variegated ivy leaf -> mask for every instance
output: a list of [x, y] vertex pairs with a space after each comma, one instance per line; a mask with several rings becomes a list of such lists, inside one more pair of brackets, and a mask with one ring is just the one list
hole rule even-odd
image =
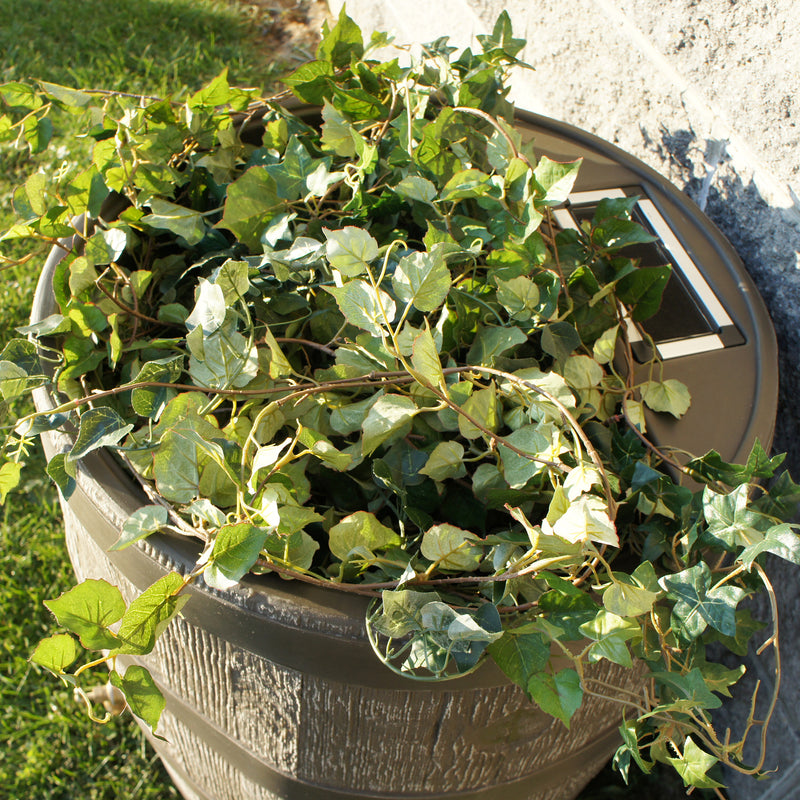
[[579, 389], [588, 389], [598, 385], [603, 377], [603, 369], [593, 358], [583, 355], [573, 355], [568, 358], [565, 363], [563, 369], [563, 376], [568, 384], [574, 388]]
[[539, 288], [531, 279], [525, 276], [517, 276], [508, 280], [497, 279], [497, 299], [506, 309], [512, 319], [522, 322], [529, 320], [535, 315], [539, 302]]
[[443, 481], [450, 478], [456, 478], [466, 476], [466, 468], [463, 462], [464, 454], [464, 447], [457, 441], [444, 441], [438, 443], [429, 457], [424, 467], [418, 471], [436, 481]]
[[423, 535], [421, 546], [422, 555], [427, 559], [436, 564], [440, 569], [447, 570], [470, 572], [477, 569], [483, 554], [482, 540], [475, 534], [452, 525], [448, 523], [432, 526]]
[[72, 448], [67, 456], [70, 461], [77, 461], [89, 453], [99, 448], [112, 446], [116, 444], [133, 429], [133, 424], [126, 424], [123, 418], [113, 409], [109, 407], [102, 406], [85, 411], [80, 417], [79, 431]]
[[567, 199], [574, 185], [582, 159], [571, 162], [556, 162], [546, 156], [542, 156], [534, 170], [534, 175], [539, 193], [538, 201], [550, 206], [560, 205]]
[[396, 307], [394, 301], [386, 292], [381, 289], [376, 290], [365, 281], [357, 279], [349, 281], [340, 287], [334, 287], [328, 286], [324, 288], [334, 296], [339, 307], [346, 320], [350, 323], [376, 337], [383, 337], [388, 335], [388, 326], [394, 318], [396, 313]]
[[168, 230], [184, 239], [189, 246], [197, 245], [206, 235], [207, 227], [204, 216], [197, 211], [178, 205], [157, 197], [152, 197], [148, 203], [150, 213], [142, 217], [141, 222], [155, 228]]
[[186, 340], [192, 353], [189, 360], [189, 373], [198, 386], [213, 388], [243, 388], [258, 374], [258, 353], [254, 344], [249, 344], [246, 338], [235, 329], [235, 321], [231, 321], [209, 335], [204, 335], [198, 342]]
[[308, 175], [305, 182], [308, 193], [306, 199], [313, 197], [323, 197], [331, 186], [343, 180], [346, 176], [346, 172], [330, 172], [327, 163], [321, 162], [317, 167], [310, 175]]
[[432, 312], [442, 304], [450, 289], [451, 277], [441, 249], [434, 247], [432, 252], [415, 252], [402, 258], [399, 262], [392, 277], [392, 286], [399, 301], [412, 305], [424, 313]]
[[325, 151], [333, 151], [336, 155], [348, 158], [356, 155], [355, 145], [351, 134], [353, 127], [340, 111], [332, 105], [326, 97], [321, 114], [324, 122], [321, 127], [321, 141]]
[[394, 394], [387, 394], [380, 397], [370, 406], [361, 426], [363, 435], [362, 440], [362, 451], [365, 456], [370, 454], [379, 446], [404, 434], [410, 427], [412, 419], [419, 411], [413, 400], [407, 396]]
[[685, 414], [691, 403], [691, 396], [686, 386], [681, 382], [675, 379], [668, 379], [664, 381], [648, 381], [642, 387], [642, 398], [645, 404], [654, 411], [670, 413], [678, 419]]
[[602, 486], [602, 481], [601, 476], [596, 467], [585, 462], [581, 462], [572, 469], [571, 469], [563, 483], [563, 488], [567, 498], [570, 502], [576, 499], [581, 495], [590, 492], [593, 486]]
[[378, 243], [365, 229], [352, 226], [347, 226], [339, 230], [324, 230], [327, 241], [326, 246], [326, 254], [331, 266], [338, 270], [347, 277], [356, 277], [366, 272], [369, 266], [378, 256]]
[[[592, 542], [619, 547], [619, 541], [615, 526], [609, 517], [607, 504], [601, 498], [589, 495], [581, 495], [578, 499], [570, 503], [566, 511], [555, 522], [552, 526], [552, 533], [557, 536], [569, 542], [575, 543]], [[545, 521], [543, 529], [550, 524]]]
[[252, 568], [265, 544], [267, 538], [271, 532], [269, 528], [256, 526], [246, 522], [222, 526], [217, 532], [203, 576], [206, 583], [213, 588], [220, 590], [226, 590], [236, 585]]
[[371, 553], [388, 547], [400, 545], [401, 541], [397, 533], [380, 522], [372, 513], [365, 511], [358, 511], [342, 519], [328, 531], [330, 550], [335, 557], [343, 561], [347, 560], [350, 553], [359, 548], [364, 548]]
[[225, 297], [223, 287], [206, 279], [201, 277], [198, 282], [195, 306], [186, 321], [187, 330], [191, 330], [200, 327], [205, 335], [210, 335], [220, 328], [225, 320], [228, 306]]

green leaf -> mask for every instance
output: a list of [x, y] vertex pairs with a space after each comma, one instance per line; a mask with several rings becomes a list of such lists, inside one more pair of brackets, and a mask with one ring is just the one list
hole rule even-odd
[[605, 544], [615, 547], [619, 547], [619, 540], [614, 523], [610, 519], [606, 502], [600, 498], [592, 495], [582, 495], [570, 503], [566, 511], [556, 521], [552, 528], [552, 532], [557, 536], [569, 542], [578, 543], [590, 541], [600, 544]]
[[414, 200], [430, 205], [437, 196], [438, 192], [436, 186], [430, 181], [420, 176], [414, 175], [407, 175], [394, 187], [394, 191], [400, 196], [407, 199]]
[[84, 648], [91, 650], [97, 650], [114, 647], [117, 643], [116, 637], [108, 630], [109, 626], [121, 619], [126, 609], [126, 605], [118, 588], [103, 580], [88, 579], [84, 581], [61, 595], [56, 599], [45, 601], [45, 605], [56, 617], [59, 624], [78, 636]]
[[559, 205], [566, 201], [574, 185], [582, 159], [570, 162], [556, 162], [543, 154], [533, 172], [537, 185], [539, 195], [536, 200], [546, 205], [551, 206]]
[[124, 549], [132, 544], [145, 538], [158, 531], [168, 523], [168, 512], [166, 507], [159, 505], [148, 505], [138, 509], [131, 514], [123, 525], [120, 537], [108, 550], [114, 551]]
[[570, 668], [551, 674], [542, 672], [532, 675], [529, 679], [527, 687], [527, 694], [542, 710], [554, 717], [561, 720], [569, 730], [570, 720], [582, 703], [583, 693], [579, 677], [576, 671]]
[[116, 670], [112, 670], [109, 677], [111, 683], [123, 692], [128, 705], [132, 712], [149, 726], [151, 730], [155, 732], [161, 715], [166, 706], [166, 702], [148, 670], [144, 667], [139, 665], [132, 665], [127, 667], [124, 676], [120, 676]]
[[598, 385], [601, 381], [604, 375], [602, 367], [591, 357], [583, 355], [573, 355], [568, 358], [564, 364], [563, 371], [563, 376], [568, 384], [575, 389], [589, 389]]
[[335, 470], [340, 471], [348, 470], [353, 461], [353, 453], [341, 452], [325, 436], [309, 428], [303, 428], [299, 438], [300, 443], [306, 446], [314, 456]]
[[652, 317], [660, 308], [664, 290], [671, 276], [671, 267], [668, 265], [655, 267], [639, 267], [633, 272], [621, 278], [616, 285], [616, 295], [623, 303], [631, 309], [631, 316], [634, 321], [640, 322]]
[[539, 287], [528, 277], [521, 275], [507, 280], [497, 279], [497, 299], [509, 313], [511, 319], [522, 322], [529, 320], [536, 314], [540, 301]]
[[503, 475], [510, 488], [517, 489], [523, 488], [532, 477], [544, 469], [544, 465], [535, 459], [550, 458], [551, 440], [538, 425], [524, 425], [505, 437], [503, 440], [526, 455], [521, 455], [503, 444], [499, 444], [498, 451], [503, 467]]
[[686, 787], [711, 788], [719, 787], [723, 789], [723, 785], [708, 777], [707, 772], [717, 763], [718, 759], [700, 749], [691, 738], [687, 737], [684, 746], [682, 758], [667, 758], [681, 776]]
[[645, 404], [654, 411], [670, 413], [678, 419], [685, 414], [691, 403], [691, 396], [686, 386], [676, 379], [668, 379], [664, 381], [648, 381], [642, 385], [642, 398]]
[[477, 35], [476, 37], [487, 55], [495, 55], [499, 52], [509, 58], [515, 57], [526, 45], [526, 40], [513, 38], [512, 22], [507, 11], [503, 10], [496, 21], [491, 35]]
[[345, 6], [343, 6], [335, 26], [331, 30], [326, 19], [323, 24], [321, 41], [316, 50], [316, 58], [321, 61], [329, 62], [335, 67], [342, 67], [348, 65], [352, 59], [360, 59], [364, 52], [363, 40], [360, 28], [346, 13]]
[[749, 569], [760, 554], [764, 552], [768, 552], [800, 566], [800, 537], [795, 531], [796, 525], [791, 523], [784, 523], [772, 526], [767, 532], [762, 540], [745, 548], [739, 555], [738, 560]]
[[21, 465], [15, 462], [8, 462], [3, 464], [0, 468], [0, 504], [3, 504], [8, 494], [18, 486], [20, 482], [21, 469]]
[[545, 326], [542, 330], [541, 345], [543, 350], [554, 358], [556, 364], [563, 364], [570, 355], [581, 343], [580, 337], [574, 326], [566, 322], [556, 322]]
[[477, 169], [466, 169], [458, 172], [446, 183], [442, 190], [440, 200], [449, 202], [483, 196], [491, 191], [492, 185], [489, 181], [489, 175]]
[[263, 166], [253, 166], [228, 186], [221, 227], [227, 228], [252, 250], [257, 252], [261, 250], [260, 237], [271, 219], [282, 207], [282, 202], [278, 196], [275, 180]]
[[419, 411], [413, 400], [407, 396], [394, 394], [387, 394], [378, 398], [370, 407], [361, 427], [363, 432], [362, 443], [362, 453], [366, 456], [370, 454], [379, 446], [389, 440], [393, 440], [404, 434], [410, 427], [411, 420]]
[[413, 376], [418, 380], [422, 377], [422, 384], [432, 387], [446, 394], [447, 388], [439, 356], [439, 352], [430, 331], [427, 327], [415, 337], [413, 342], [411, 362], [417, 374]]
[[580, 630], [585, 636], [595, 642], [589, 651], [588, 657], [589, 663], [598, 661], [602, 658], [629, 668], [632, 666], [631, 654], [626, 643], [635, 638], [641, 638], [641, 628], [637, 622], [623, 618], [602, 608], [593, 619], [581, 625]]
[[746, 547], [759, 543], [763, 539], [764, 531], [772, 525], [770, 519], [750, 508], [749, 501], [750, 487], [746, 484], [742, 484], [728, 494], [716, 493], [706, 485], [703, 492], [703, 513], [708, 524], [707, 535], [727, 548]]
[[493, 385], [491, 388], [478, 390], [472, 393], [461, 406], [465, 414], [469, 416], [471, 420], [459, 413], [457, 423], [460, 434], [467, 439], [473, 440], [485, 435], [483, 429], [493, 432], [499, 430], [500, 422], [497, 393]]
[[67, 668], [76, 661], [83, 651], [77, 641], [71, 636], [67, 634], [57, 634], [39, 641], [29, 660], [47, 669], [58, 676], [63, 676]]
[[326, 253], [331, 266], [338, 270], [347, 277], [356, 277], [367, 271], [370, 265], [378, 256], [378, 243], [365, 229], [351, 226], [347, 226], [339, 230], [324, 230], [327, 241], [326, 246]]
[[269, 528], [259, 527], [246, 522], [222, 526], [216, 535], [208, 564], [203, 573], [204, 580], [211, 587], [220, 590], [226, 590], [236, 585], [250, 570], [258, 558], [271, 531]]
[[[169, 401], [175, 396], [175, 391], [166, 387], [145, 387], [131, 390], [131, 404], [135, 412], [141, 416], [153, 419], [158, 419]], [[184, 357], [180, 355], [152, 361], [145, 363], [133, 381], [135, 383], [151, 382], [166, 383], [173, 383], [179, 378], [183, 371], [183, 363]]]
[[474, 534], [450, 524], [445, 523], [431, 527], [423, 535], [421, 546], [422, 555], [443, 570], [471, 572], [477, 569], [483, 554], [482, 540]]
[[399, 262], [392, 277], [392, 286], [399, 301], [412, 305], [425, 314], [438, 309], [447, 296], [451, 285], [451, 276], [443, 255], [441, 248], [435, 248], [431, 253], [418, 251], [403, 257]]
[[537, 675], [543, 672], [549, 662], [551, 654], [550, 643], [542, 633], [516, 633], [511, 629], [505, 631], [501, 639], [489, 645], [488, 652], [498, 666], [512, 682], [527, 690], [530, 681]]
[[138, 597], [131, 602], [121, 621], [117, 635], [119, 642], [118, 647], [109, 655], [124, 654], [144, 655], [152, 651], [156, 640], [174, 617], [188, 600], [188, 596], [179, 594], [185, 585], [183, 577], [179, 573], [172, 571], [149, 587]]
[[[24, 394], [28, 388], [30, 383], [28, 375], [24, 369], [10, 361], [0, 361], [0, 392], [4, 400], [11, 400]], [[38, 377], [35, 382], [40, 383], [40, 379]]]
[[199, 326], [205, 335], [210, 335], [219, 329], [223, 324], [226, 317], [228, 304], [222, 287], [202, 277], [198, 279], [198, 284], [195, 294], [195, 304], [192, 311], [185, 321], [186, 326], [190, 332]]
[[527, 341], [527, 336], [521, 329], [515, 326], [507, 327], [482, 327], [475, 338], [467, 354], [467, 363], [479, 365], [492, 366], [498, 357]]
[[196, 342], [188, 342], [191, 353], [189, 361], [189, 374], [198, 386], [214, 389], [243, 388], [255, 378], [258, 372], [258, 354], [255, 344], [250, 344], [246, 338], [234, 328], [234, 321], [227, 323], [210, 335], [203, 337], [199, 348]]
[[422, 618], [422, 610], [427, 604], [440, 600], [439, 595], [434, 592], [423, 592], [405, 589], [383, 590], [382, 596], [381, 614], [371, 622], [373, 626], [380, 634], [393, 638], [399, 638], [423, 629]]
[[464, 457], [464, 447], [457, 441], [442, 441], [437, 444], [424, 466], [418, 471], [436, 481], [443, 481], [447, 479], [463, 477], [467, 472], [463, 461]]
[[190, 247], [199, 243], [205, 236], [207, 232], [205, 218], [200, 212], [170, 202], [154, 196], [148, 202], [147, 206], [151, 212], [140, 219], [141, 223], [160, 230], [167, 230], [184, 239]]
[[395, 303], [389, 295], [381, 289], [375, 290], [371, 285], [360, 279], [355, 279], [348, 282], [340, 287], [329, 286], [323, 287], [334, 296], [339, 307], [346, 320], [352, 324], [366, 331], [375, 337], [383, 337], [387, 335], [387, 326], [394, 318], [396, 311]]
[[736, 635], [736, 607], [745, 594], [744, 590], [736, 586], [725, 584], [716, 588], [712, 587], [713, 576], [708, 566], [704, 561], [695, 566], [678, 573], [662, 577], [658, 583], [667, 593], [669, 598], [675, 600], [673, 615], [681, 632], [690, 639], [695, 639], [703, 632], [708, 624], [728, 637]]
[[76, 488], [76, 474], [75, 463], [67, 459], [67, 454], [59, 453], [51, 457], [46, 468], [47, 473], [54, 482], [65, 499], [69, 499]]
[[350, 553], [357, 548], [363, 548], [372, 552], [401, 544], [401, 540], [397, 533], [384, 525], [370, 512], [358, 511], [343, 519], [329, 530], [329, 546], [332, 554], [341, 560], [346, 561]]
[[640, 585], [635, 585], [627, 580], [634, 581], [626, 576], [615, 574], [616, 579], [603, 593], [603, 603], [607, 611], [622, 617], [635, 617], [650, 612], [659, 592], [654, 592]]
[[91, 102], [92, 96], [85, 92], [64, 86], [43, 81], [39, 81], [42, 89], [60, 103], [75, 108], [83, 108]]
[[86, 410], [80, 417], [79, 430], [73, 446], [67, 457], [72, 461], [77, 461], [96, 449], [115, 445], [134, 428], [133, 424], [126, 424], [124, 420], [114, 409], [104, 406]]

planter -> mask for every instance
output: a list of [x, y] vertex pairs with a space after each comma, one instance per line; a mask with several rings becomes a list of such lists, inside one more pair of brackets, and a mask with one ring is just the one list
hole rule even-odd
[[[364, 631], [365, 599], [272, 576], [247, 578], [236, 590], [220, 592], [195, 584], [185, 611], [160, 638], [153, 653], [140, 661], [152, 672], [168, 702], [153, 746], [186, 800], [332, 800], [336, 798], [503, 798], [507, 800], [563, 800], [574, 797], [618, 747], [622, 705], [610, 699], [586, 701], [572, 719], [571, 730], [539, 710], [491, 664], [471, 675], [441, 684], [419, 684], [396, 676], [377, 661]], [[69, 555], [78, 578], [103, 578], [120, 588], [127, 602], [171, 569], [186, 573], [196, 564], [197, 543], [171, 535], [156, 535], [124, 551], [108, 553], [128, 515], [148, 501], [139, 487], [106, 452], [94, 453], [82, 461], [74, 494], [63, 506]], [[625, 691], [638, 691], [642, 674], [605, 661], [592, 665], [590, 676]], [[43, 271], [31, 315], [34, 322], [55, 311], [49, 283], [62, 251], [54, 250]], [[48, 457], [71, 445], [66, 434], [52, 433], [43, 438]], [[46, 390], [36, 390], [35, 402], [41, 412], [55, 407]]]

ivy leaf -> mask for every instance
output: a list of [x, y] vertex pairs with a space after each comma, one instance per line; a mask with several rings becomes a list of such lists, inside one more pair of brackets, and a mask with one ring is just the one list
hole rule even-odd
[[44, 604], [55, 616], [61, 626], [76, 634], [85, 648], [91, 650], [97, 650], [114, 647], [117, 643], [116, 637], [108, 630], [109, 626], [121, 619], [126, 609], [126, 605], [118, 588], [103, 580], [88, 579], [52, 600], [47, 600]]
[[488, 650], [489, 654], [498, 666], [510, 680], [526, 691], [532, 678], [544, 671], [549, 662], [551, 654], [550, 643], [542, 633], [517, 633], [512, 629], [504, 631], [503, 637], [489, 645]]
[[635, 617], [650, 612], [659, 592], [654, 592], [644, 587], [632, 584], [633, 578], [615, 573], [615, 580], [603, 593], [603, 604], [607, 611], [621, 617]]
[[540, 301], [539, 287], [529, 278], [523, 275], [519, 275], [508, 280], [497, 279], [497, 299], [508, 312], [513, 320], [524, 322], [529, 320], [536, 314]]
[[675, 600], [673, 615], [681, 632], [689, 639], [696, 639], [705, 629], [708, 624], [728, 637], [736, 635], [736, 607], [745, 594], [745, 590], [732, 585], [726, 584], [716, 588], [711, 587], [713, 577], [706, 562], [702, 562], [679, 573], [662, 577], [658, 584], [666, 591], [669, 598]]
[[141, 223], [157, 229], [167, 230], [184, 239], [190, 247], [199, 243], [205, 236], [207, 232], [207, 227], [204, 216], [199, 212], [154, 196], [148, 202], [150, 213], [141, 218]]
[[400, 196], [404, 198], [418, 201], [432, 206], [433, 200], [437, 198], [438, 192], [436, 186], [430, 181], [423, 177], [414, 175], [407, 175], [394, 187], [394, 191]]
[[278, 197], [290, 201], [298, 200], [306, 194], [307, 187], [306, 182], [320, 163], [325, 163], [328, 159], [322, 161], [312, 158], [302, 141], [297, 136], [292, 136], [286, 147], [283, 158], [278, 164], [270, 165], [263, 167], [274, 180]]
[[642, 398], [645, 404], [654, 411], [670, 413], [678, 419], [685, 414], [691, 403], [691, 396], [686, 386], [676, 379], [668, 379], [664, 381], [649, 381], [642, 385]]
[[578, 674], [575, 670], [568, 668], [553, 674], [542, 672], [532, 675], [529, 680], [526, 691], [529, 696], [543, 711], [560, 720], [569, 730], [571, 718], [581, 705], [583, 697], [583, 692]]
[[458, 441], [442, 441], [437, 444], [424, 466], [418, 471], [436, 481], [443, 481], [447, 479], [466, 476], [466, 468], [463, 462], [465, 449]]
[[195, 305], [192, 311], [186, 320], [186, 327], [190, 332], [199, 326], [205, 335], [210, 335], [220, 328], [225, 320], [228, 305], [222, 287], [206, 279], [201, 277], [198, 282]]
[[515, 57], [526, 45], [526, 40], [513, 38], [512, 22], [507, 11], [503, 10], [496, 21], [491, 35], [477, 35], [476, 37], [483, 49], [484, 53], [491, 56], [499, 53], [509, 58]]
[[770, 527], [770, 520], [749, 507], [750, 486], [743, 484], [727, 494], [716, 493], [706, 486], [703, 492], [703, 513], [708, 524], [707, 535], [727, 548], [746, 547], [756, 544], [763, 539], [763, 529]]
[[446, 183], [442, 190], [440, 199], [447, 202], [484, 196], [491, 191], [492, 185], [487, 174], [477, 169], [466, 169], [458, 172]]
[[351, 552], [362, 547], [371, 552], [400, 544], [401, 540], [397, 533], [384, 525], [370, 512], [358, 511], [343, 519], [329, 530], [329, 546], [332, 554], [342, 561], [346, 561]]
[[376, 631], [389, 638], [399, 638], [423, 629], [422, 618], [422, 609], [427, 605], [440, 599], [439, 595], [435, 592], [423, 592], [405, 589], [383, 590], [381, 597], [381, 614], [371, 622]]
[[412, 399], [403, 395], [387, 394], [380, 397], [371, 405], [367, 414], [362, 423], [362, 453], [366, 456], [370, 454], [379, 446], [391, 438], [396, 438], [405, 432], [412, 419], [419, 411]]
[[685, 785], [700, 788], [713, 788], [718, 787], [722, 788], [722, 784], [715, 781], [706, 774], [717, 763], [718, 759], [700, 749], [691, 738], [687, 737], [684, 746], [682, 758], [667, 758], [681, 776]]
[[381, 289], [376, 290], [363, 280], [357, 279], [349, 281], [341, 287], [327, 286], [323, 287], [334, 296], [339, 307], [346, 320], [352, 324], [366, 331], [375, 337], [387, 336], [386, 327], [394, 318], [396, 311], [395, 303], [389, 295]]
[[418, 251], [403, 257], [399, 262], [392, 277], [392, 286], [398, 299], [407, 304], [411, 304], [424, 314], [438, 309], [447, 296], [451, 285], [451, 277], [441, 249], [435, 247], [432, 253]]
[[573, 543], [590, 541], [600, 544], [605, 544], [615, 547], [619, 547], [619, 539], [614, 524], [609, 517], [607, 504], [601, 498], [589, 495], [583, 495], [571, 503], [563, 515], [558, 518], [552, 528], [554, 534], [567, 541]]
[[664, 290], [671, 276], [671, 268], [668, 264], [664, 266], [639, 267], [634, 271], [620, 278], [616, 285], [616, 293], [618, 298], [631, 309], [631, 316], [634, 321], [641, 322], [655, 315], [660, 308]]
[[278, 196], [276, 182], [266, 169], [260, 166], [253, 166], [228, 186], [222, 222], [218, 224], [229, 230], [254, 251], [260, 251], [260, 237], [268, 223], [279, 210], [283, 210], [281, 200]]
[[214, 389], [243, 388], [255, 378], [258, 372], [258, 355], [256, 346], [248, 341], [242, 334], [235, 330], [235, 322], [225, 325], [212, 334], [202, 338], [202, 353], [190, 344], [189, 373], [198, 386]]
[[71, 636], [67, 634], [57, 634], [39, 641], [29, 660], [47, 669], [59, 677], [63, 677], [67, 668], [76, 661], [83, 651], [77, 641]]
[[471, 572], [477, 569], [483, 554], [482, 540], [474, 534], [450, 524], [445, 523], [431, 527], [423, 535], [421, 546], [422, 555], [443, 570]]
[[335, 470], [340, 471], [348, 470], [353, 461], [353, 453], [342, 452], [335, 447], [325, 436], [309, 428], [303, 428], [298, 440], [309, 449], [313, 455]]
[[503, 467], [503, 476], [511, 489], [522, 489], [532, 477], [544, 469], [544, 465], [536, 459], [550, 456], [551, 441], [537, 425], [525, 425], [504, 437], [504, 441], [526, 455], [521, 455], [503, 444], [499, 444], [498, 451]]
[[[141, 387], [131, 391], [131, 404], [135, 412], [141, 416], [152, 419], [158, 419], [169, 401], [176, 395], [175, 390], [162, 387]], [[183, 371], [183, 355], [178, 355], [145, 363], [133, 382], [138, 383], [150, 382], [167, 383], [173, 383], [179, 378]]]
[[49, 461], [46, 468], [47, 474], [54, 482], [65, 499], [69, 499], [73, 493], [76, 487], [76, 474], [75, 463], [69, 460], [66, 453], [56, 453]]
[[800, 538], [795, 531], [796, 525], [791, 523], [776, 524], [768, 530], [762, 540], [745, 548], [740, 554], [738, 559], [748, 570], [760, 554], [764, 552], [768, 552], [794, 563], [800, 565]]
[[556, 206], [565, 202], [573, 188], [582, 160], [578, 159], [572, 162], [558, 162], [542, 155], [533, 172], [537, 185], [539, 196], [536, 200], [548, 206]]
[[459, 414], [457, 423], [460, 434], [467, 439], [473, 440], [485, 435], [483, 429], [495, 432], [499, 429], [500, 423], [497, 394], [493, 385], [491, 388], [483, 389], [473, 392], [461, 406], [465, 414], [470, 416], [474, 423], [464, 415]]
[[79, 430], [73, 446], [67, 457], [70, 461], [77, 461], [98, 448], [115, 445], [135, 427], [126, 423], [114, 409], [104, 406], [86, 410], [80, 417]]
[[124, 549], [132, 544], [145, 538], [158, 531], [168, 523], [168, 512], [166, 507], [159, 505], [147, 505], [138, 509], [131, 514], [123, 525], [120, 537], [108, 550], [114, 551]]
[[220, 590], [225, 590], [234, 586], [247, 574], [258, 558], [271, 531], [270, 529], [253, 525], [248, 522], [221, 526], [216, 535], [208, 564], [203, 573], [204, 580], [211, 587]]
[[347, 226], [339, 230], [324, 230], [326, 238], [326, 254], [331, 266], [337, 269], [344, 275], [348, 277], [356, 277], [367, 271], [371, 262], [377, 258], [379, 249], [377, 242], [365, 229], [351, 226]]
[[581, 343], [580, 337], [574, 326], [566, 322], [554, 322], [542, 328], [541, 345], [543, 350], [554, 358], [556, 364], [563, 364], [570, 355]]
[[19, 485], [21, 473], [21, 465], [15, 462], [9, 462], [3, 464], [0, 468], [0, 504], [4, 504], [7, 495]]
[[595, 662], [603, 658], [626, 667], [632, 667], [631, 655], [626, 643], [632, 639], [641, 637], [641, 630], [639, 624], [632, 620], [625, 619], [602, 608], [593, 619], [581, 625], [580, 630], [587, 638], [595, 641], [588, 653], [588, 662]]
[[429, 385], [447, 395], [447, 388], [439, 356], [439, 352], [430, 330], [426, 328], [415, 337], [412, 348], [412, 355], [411, 362], [417, 374], [415, 378], [422, 378], [423, 385]]
[[527, 341], [527, 336], [521, 329], [515, 326], [507, 327], [482, 327], [475, 338], [467, 355], [467, 363], [479, 365], [493, 365], [498, 357]]
[[162, 577], [131, 602], [121, 621], [117, 636], [120, 643], [109, 655], [124, 654], [144, 655], [152, 651], [156, 640], [174, 617], [188, 600], [188, 596], [178, 594], [184, 587], [184, 580], [180, 574], [173, 571]]
[[335, 26], [330, 29], [327, 20], [323, 23], [321, 40], [316, 51], [316, 57], [319, 61], [328, 62], [335, 67], [342, 67], [348, 65], [352, 59], [360, 59], [364, 52], [363, 40], [360, 28], [346, 13], [345, 7], [343, 5]]
[[139, 665], [132, 665], [127, 667], [123, 677], [116, 670], [112, 670], [109, 677], [110, 683], [122, 691], [128, 705], [132, 712], [149, 726], [151, 731], [155, 732], [161, 715], [166, 706], [166, 702], [148, 670], [144, 667]]

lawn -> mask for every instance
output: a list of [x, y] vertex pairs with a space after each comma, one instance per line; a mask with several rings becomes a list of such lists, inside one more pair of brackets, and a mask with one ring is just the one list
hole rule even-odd
[[[45, 477], [43, 458], [34, 453], [28, 462], [26, 490], [0, 506], [0, 638], [0, 798], [11, 800], [117, 800], [163, 800], [179, 796], [129, 714], [102, 727], [90, 722], [65, 687], [26, 660], [37, 640], [53, 632], [53, 621], [42, 602], [70, 588], [73, 578], [65, 553], [56, 494]], [[150, 94], [172, 93], [185, 86], [193, 90], [228, 66], [230, 79], [242, 85], [267, 87], [283, 69], [266, 61], [258, 38], [259, 26], [252, 7], [222, 0], [78, 0], [27, 0], [23, 7], [17, 0], [0, 0], [0, 81], [38, 79], [78, 87], [96, 87]], [[0, 294], [0, 348], [26, 320], [37, 269], [31, 265], [3, 271], [3, 289]], [[0, 147], [0, 231], [11, 222], [10, 194], [14, 184], [41, 165], [51, 169], [74, 157], [74, 146], [67, 143], [37, 163], [7, 145]]]

